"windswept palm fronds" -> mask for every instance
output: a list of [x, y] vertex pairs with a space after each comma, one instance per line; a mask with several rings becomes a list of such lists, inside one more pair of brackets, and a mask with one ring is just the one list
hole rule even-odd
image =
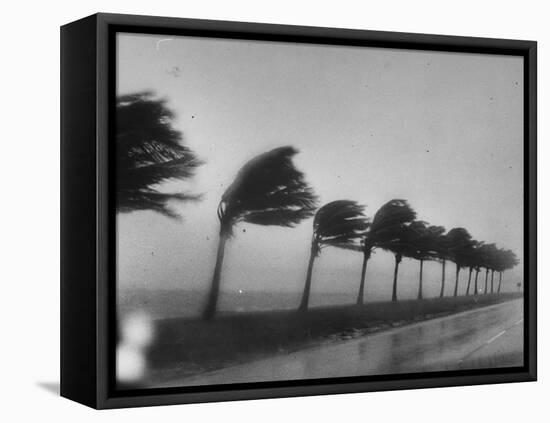
[[218, 215], [222, 232], [231, 235], [233, 226], [240, 222], [244, 222], [262, 225], [293, 227], [304, 219], [313, 216], [317, 203], [317, 198], [312, 189], [306, 182], [304, 174], [295, 167], [292, 161], [293, 156], [299, 152], [294, 147], [284, 146], [267, 152], [254, 157], [241, 168], [235, 179], [222, 196], [218, 209]]
[[182, 144], [183, 138], [182, 133], [173, 127], [174, 114], [167, 108], [165, 100], [155, 98], [151, 92], [142, 92], [134, 94], [117, 97], [116, 114], [116, 144], [115, 148], [116, 162], [116, 207], [119, 212], [128, 212], [140, 210], [152, 210], [173, 218], [179, 215], [168, 205], [172, 201], [197, 200], [199, 196], [183, 192], [167, 193], [158, 190], [158, 185], [171, 180], [186, 179], [194, 175], [197, 167], [202, 163], [191, 149]]
[[226, 241], [232, 236], [234, 226], [241, 222], [269, 226], [293, 227], [305, 219], [312, 216], [317, 205], [317, 198], [312, 189], [305, 180], [304, 174], [295, 167], [292, 159], [298, 152], [294, 147], [286, 146], [269, 151], [253, 158], [240, 169], [234, 181], [227, 189], [222, 196], [217, 212], [220, 223], [220, 236], [216, 263], [210, 292], [205, 310], [203, 315], [205, 319], [212, 318], [215, 313], [219, 294], [222, 266]]
[[364, 216], [364, 207], [353, 201], [347, 200], [337, 200], [329, 203], [320, 208], [315, 215], [313, 226], [313, 232], [311, 246], [310, 259], [307, 272], [305, 285], [299, 309], [305, 311], [308, 307], [311, 288], [312, 271], [315, 258], [319, 256], [322, 249], [328, 246], [347, 249], [359, 249], [361, 240], [365, 231], [369, 225], [368, 219]]
[[416, 213], [405, 199], [394, 199], [389, 201], [379, 208], [374, 217], [365, 243], [367, 246], [372, 245], [383, 248], [393, 242], [397, 241], [403, 237], [403, 229], [416, 219]]
[[379, 209], [375, 215], [370, 229], [365, 241], [366, 248], [372, 246], [390, 251], [395, 255], [395, 262], [392, 295], [392, 301], [397, 301], [397, 281], [399, 264], [404, 256], [408, 256], [414, 253], [415, 248], [412, 242], [411, 232], [409, 226], [416, 218], [416, 213], [405, 199], [395, 199], [386, 203]]
[[364, 235], [362, 241], [362, 246], [359, 250], [363, 252], [363, 260], [360, 284], [358, 295], [356, 303], [361, 306], [364, 301], [364, 296], [367, 265], [373, 251], [377, 248], [390, 249], [389, 247], [403, 237], [403, 232], [406, 226], [415, 219], [416, 214], [408, 204], [407, 200], [397, 199], [393, 199], [381, 206], [375, 214], [372, 221]]
[[323, 247], [330, 246], [344, 248], [359, 248], [362, 237], [369, 225], [368, 220], [364, 214], [364, 206], [349, 200], [337, 200], [329, 203], [320, 208], [315, 215], [313, 226], [313, 230], [314, 243], [319, 253]]

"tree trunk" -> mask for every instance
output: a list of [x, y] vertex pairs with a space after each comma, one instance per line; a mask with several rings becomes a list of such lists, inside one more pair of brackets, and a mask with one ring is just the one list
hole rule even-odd
[[491, 271], [491, 291], [490, 291], [492, 295], [494, 292], [494, 272], [495, 272], [493, 268]]
[[457, 262], [456, 267], [456, 275], [454, 293], [453, 297], [457, 297], [458, 291], [459, 276], [460, 268], [459, 264]]
[[423, 298], [422, 286], [423, 282], [423, 260], [420, 260], [420, 266], [419, 281], [418, 296], [418, 300], [424, 299]]
[[392, 298], [392, 302], [396, 302], [397, 300], [397, 280], [399, 263], [400, 263], [402, 258], [401, 254], [395, 254], [395, 261], [394, 276], [393, 283]]
[[441, 286], [440, 297], [442, 297], [444, 296], [445, 284], [445, 275], [446, 261], [447, 260], [443, 259], [442, 264], [442, 277]]
[[467, 285], [466, 296], [469, 296], [469, 292], [471, 283], [471, 279], [473, 268], [471, 267], [470, 266], [469, 271], [468, 283]]
[[206, 320], [212, 319], [214, 317], [216, 310], [219, 295], [221, 278], [221, 273], [224, 256], [225, 245], [227, 241], [228, 237], [226, 233], [220, 232], [218, 248], [216, 262], [212, 282], [208, 300], [206, 307], [203, 313], [203, 318]]
[[366, 252], [364, 252], [364, 257], [362, 267], [360, 286], [360, 287], [357, 299], [357, 305], [363, 305], [364, 299], [364, 292], [366, 275], [367, 265], [368, 261], [370, 257], [370, 253]]
[[474, 295], [478, 295], [478, 279], [479, 271], [480, 271], [477, 267], [476, 270], [475, 280], [474, 289]]
[[484, 294], [486, 295], [488, 292], [488, 274], [489, 270], [490, 269], [486, 268], [485, 285]]
[[308, 266], [306, 280], [304, 289], [302, 297], [299, 308], [300, 311], [307, 311], [308, 307], [311, 287], [312, 274], [313, 266], [316, 255], [316, 251], [313, 244], [310, 253], [310, 258]]
[[502, 272], [499, 272], [499, 282], [498, 289], [497, 293], [500, 293], [501, 289], [502, 277]]

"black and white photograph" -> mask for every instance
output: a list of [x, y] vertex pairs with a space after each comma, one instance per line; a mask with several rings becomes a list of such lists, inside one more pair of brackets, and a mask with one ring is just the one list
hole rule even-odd
[[116, 227], [116, 386], [117, 390], [164, 388], [510, 368], [524, 367], [524, 265], [525, 222], [524, 217], [524, 57], [507, 55], [120, 32], [116, 36], [116, 100], [114, 140]]
[[545, 298], [550, 214], [549, 113], [550, 28], [543, 3], [466, 0], [454, 4], [428, 0], [380, 2], [205, 0], [198, 2], [116, 0], [42, 2], [29, 0], [5, 4], [2, 80], [4, 89], [2, 191], [3, 250], [1, 312], [3, 421], [132, 422], [276, 423], [309, 421], [334, 423], [347, 418], [410, 423], [544, 422], [550, 367], [543, 364], [549, 345], [550, 304]]

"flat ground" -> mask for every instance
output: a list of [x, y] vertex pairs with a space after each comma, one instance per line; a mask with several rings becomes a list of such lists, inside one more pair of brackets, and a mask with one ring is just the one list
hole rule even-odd
[[521, 295], [513, 294], [501, 294], [475, 297], [440, 298], [392, 303], [372, 303], [361, 307], [353, 306], [314, 309], [304, 314], [293, 311], [222, 315], [211, 321], [169, 319], [157, 322], [157, 338], [148, 356], [150, 371], [142, 386], [171, 386], [330, 377], [338, 376], [380, 374], [520, 365], [523, 361], [522, 324], [523, 313]]
[[523, 366], [523, 303], [520, 299], [486, 307], [365, 336], [361, 338], [303, 350], [289, 354], [260, 360], [201, 375], [178, 382], [184, 385], [216, 384], [352, 376], [423, 372], [432, 371]]

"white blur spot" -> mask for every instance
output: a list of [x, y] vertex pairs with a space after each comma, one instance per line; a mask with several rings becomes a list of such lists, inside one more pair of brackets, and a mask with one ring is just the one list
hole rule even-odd
[[157, 41], [156, 45], [156, 49], [158, 52], [160, 45], [160, 43], [165, 42], [171, 41], [174, 39], [168, 38], [164, 39], [161, 39]]
[[240, 288], [238, 291], [239, 294], [242, 294], [243, 292], [242, 288], [241, 290]]
[[116, 367], [117, 381], [127, 383], [139, 381], [144, 375], [146, 365], [144, 356], [141, 349], [124, 343], [117, 346], [116, 363]]
[[145, 348], [153, 341], [154, 329], [152, 320], [149, 315], [143, 312], [136, 312], [128, 315], [122, 320], [121, 327], [121, 340], [123, 344], [140, 348]]

